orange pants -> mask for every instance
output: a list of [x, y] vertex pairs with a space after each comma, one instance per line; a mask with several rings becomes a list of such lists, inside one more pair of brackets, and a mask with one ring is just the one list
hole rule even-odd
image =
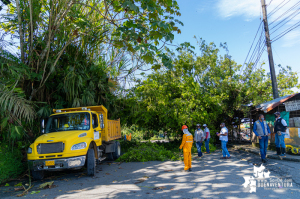
[[188, 170], [188, 169], [192, 168], [191, 163], [192, 163], [191, 160], [192, 162], [191, 156], [191, 152], [185, 152], [183, 153], [184, 159], [184, 163], [185, 165], [184, 170]]

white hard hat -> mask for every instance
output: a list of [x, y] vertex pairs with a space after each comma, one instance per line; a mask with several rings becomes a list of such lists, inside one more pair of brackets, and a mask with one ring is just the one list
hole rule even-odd
[[208, 125], [204, 124], [203, 126], [206, 127]]

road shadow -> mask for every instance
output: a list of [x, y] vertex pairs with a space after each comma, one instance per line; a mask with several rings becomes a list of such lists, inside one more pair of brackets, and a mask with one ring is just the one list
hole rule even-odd
[[[145, 162], [118, 163], [114, 162], [105, 162], [97, 166], [97, 172], [95, 177], [86, 176], [84, 170], [49, 173], [44, 181], [33, 181], [34, 186], [26, 198], [57, 198], [61, 199], [78, 198], [147, 198], [151, 197], [160, 198], [258, 198], [262, 197], [273, 198], [285, 197], [289, 190], [282, 189], [278, 191], [276, 190], [266, 190], [262, 188], [256, 190], [256, 193], [249, 193], [249, 188], [244, 188], [242, 184], [245, 182], [243, 177], [253, 175], [253, 166], [248, 163], [253, 162], [248, 158], [257, 159], [237, 151], [230, 151], [233, 158], [226, 160], [220, 160], [221, 154], [219, 150], [206, 156], [206, 154], [200, 159], [193, 157], [192, 172], [182, 172], [183, 166], [183, 162], [177, 161], [171, 161], [161, 162], [157, 161]], [[0, 187], [1, 198], [13, 198], [20, 193], [13, 190], [15, 187]], [[39, 185], [50, 181], [54, 181], [54, 186], [49, 189], [38, 189]], [[35, 191], [33, 195], [31, 191]]]

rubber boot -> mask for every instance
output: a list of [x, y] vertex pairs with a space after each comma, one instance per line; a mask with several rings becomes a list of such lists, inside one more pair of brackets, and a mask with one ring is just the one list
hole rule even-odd
[[281, 155], [281, 151], [280, 147], [276, 147], [277, 155]]

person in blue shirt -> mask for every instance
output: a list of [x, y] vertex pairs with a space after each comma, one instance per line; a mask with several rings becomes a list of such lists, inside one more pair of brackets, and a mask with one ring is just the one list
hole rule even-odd
[[263, 163], [265, 163], [267, 162], [266, 155], [268, 144], [268, 136], [270, 136], [270, 130], [268, 125], [264, 119], [264, 115], [260, 113], [259, 118], [255, 123], [254, 121], [253, 131], [258, 138], [259, 138], [259, 142], [261, 158]]

